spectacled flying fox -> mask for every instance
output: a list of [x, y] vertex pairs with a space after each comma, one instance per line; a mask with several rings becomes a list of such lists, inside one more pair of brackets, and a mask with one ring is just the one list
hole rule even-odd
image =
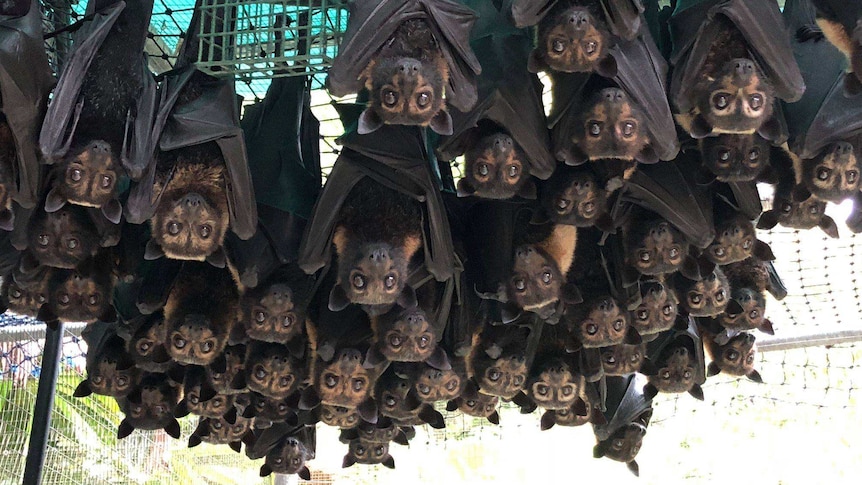
[[247, 345], [248, 351], [245, 362], [245, 379], [248, 389], [268, 397], [277, 399], [286, 398], [295, 393], [306, 379], [306, 360], [294, 354], [284, 345], [275, 343], [251, 342]]
[[862, 189], [862, 157], [858, 156], [861, 148], [862, 137], [856, 136], [852, 143], [845, 141], [840, 141], [832, 143], [823, 148], [814, 158], [809, 159], [793, 160], [798, 163], [795, 168], [803, 185], [813, 196], [820, 200], [838, 203], [855, 195]]
[[755, 339], [754, 335], [744, 332], [733, 337], [723, 345], [716, 341], [716, 335], [704, 332], [704, 345], [712, 358], [707, 370], [707, 376], [713, 376], [723, 372], [735, 376], [744, 376], [755, 382], [762, 383], [763, 381], [758, 371], [754, 369], [754, 364], [756, 353]]
[[27, 246], [40, 264], [57, 268], [72, 269], [89, 257], [94, 256], [98, 251], [103, 241], [98, 229], [85, 208], [76, 206], [65, 206], [57, 211], [47, 212], [38, 209], [30, 219], [27, 231]]
[[464, 177], [457, 184], [459, 196], [474, 196], [490, 199], [509, 199], [517, 195], [529, 199], [534, 199], [536, 195], [536, 187], [529, 174], [529, 162], [524, 151], [512, 137], [494, 124], [490, 127], [484, 123], [480, 123], [481, 130], [476, 130], [476, 134], [465, 142], [467, 149], [464, 155]]
[[684, 264], [688, 263], [690, 245], [681, 232], [674, 226], [654, 213], [643, 211], [638, 211], [624, 228], [625, 262], [643, 275], [658, 275], [676, 272], [682, 268]]
[[716, 215], [716, 235], [714, 240], [704, 251], [706, 258], [718, 265], [726, 265], [744, 260], [754, 255], [763, 260], [775, 260], [774, 256], [769, 245], [757, 239], [754, 225], [745, 215], [732, 211], [732, 214]]
[[47, 303], [49, 296], [49, 282], [51, 281], [53, 269], [41, 265], [33, 274], [21, 279], [17, 271], [3, 276], [0, 285], [0, 310], [8, 310], [14, 313], [35, 318], [37, 317], [43, 305]]
[[[314, 426], [302, 426], [297, 430], [293, 431], [279, 440], [266, 454], [264, 463], [260, 469], [260, 476], [264, 477], [273, 473], [286, 474], [295, 474], [304, 480], [311, 480], [311, 474], [306, 465], [307, 461], [313, 459], [316, 453], [316, 432]], [[281, 432], [275, 427], [266, 432]]]
[[384, 124], [394, 124], [428, 126], [437, 133], [450, 136], [453, 132], [452, 119], [445, 107], [444, 88], [449, 82], [449, 67], [428, 20], [417, 18], [404, 21], [371, 61], [360, 76], [370, 94], [369, 104], [359, 119], [358, 133], [363, 134], [371, 133]]
[[116, 314], [111, 302], [115, 280], [110, 259], [106, 253], [84, 261], [74, 269], [57, 269], [52, 272], [52, 276], [48, 283], [49, 295], [48, 302], [41, 310], [41, 318], [46, 321], [56, 319], [65, 322], [94, 322], [98, 320], [110, 322], [116, 320]]
[[122, 439], [128, 436], [136, 429], [152, 430], [163, 429], [173, 438], [180, 438], [180, 426], [173, 413], [175, 407], [179, 400], [179, 390], [171, 384], [170, 379], [164, 374], [147, 374], [143, 376], [138, 386], [128, 396], [117, 399], [119, 405], [125, 416], [119, 425], [117, 438]]
[[468, 373], [478, 385], [479, 391], [485, 394], [497, 396], [507, 399], [512, 399], [517, 393], [525, 388], [528, 375], [527, 353], [527, 342], [530, 337], [531, 329], [527, 327], [514, 324], [497, 326], [486, 324], [481, 331], [474, 336], [472, 348], [468, 360]]
[[219, 445], [220, 444], [226, 444], [232, 449], [237, 452], [241, 451], [241, 446], [244, 442], [248, 446], [252, 445], [254, 441], [254, 435], [252, 430], [254, 426], [254, 418], [244, 418], [237, 415], [236, 420], [233, 424], [226, 421], [223, 417], [215, 418], [201, 418], [198, 425], [195, 430], [189, 438], [188, 445], [190, 448], [198, 445], [202, 442]]
[[608, 192], [600, 185], [597, 177], [588, 164], [575, 167], [561, 164], [556, 169], [548, 181], [542, 185], [539, 200], [542, 207], [550, 220], [556, 223], [573, 225], [577, 227], [587, 227], [595, 225], [609, 226], [611, 222], [607, 214], [608, 208]]
[[699, 144], [704, 166], [721, 182], [740, 182], [756, 180], [767, 168], [770, 164], [771, 148], [769, 142], [756, 133], [750, 134], [733, 134], [726, 133], [706, 137], [700, 140]]
[[486, 418], [491, 424], [499, 424], [499, 415], [497, 408], [499, 404], [500, 398], [480, 392], [475, 380], [471, 379], [466, 383], [462, 392], [458, 397], [448, 402], [446, 407], [447, 411], [453, 412], [457, 410], [466, 415], [481, 418]]
[[771, 288], [770, 277], [765, 263], [757, 258], [754, 257], [723, 267], [731, 286], [731, 293], [733, 300], [739, 304], [737, 311], [732, 312], [727, 310], [718, 317], [721, 326], [728, 330], [741, 331], [758, 329], [763, 332], [772, 335], [774, 331], [771, 321], [765, 316], [766, 304], [765, 292]]
[[[436, 429], [441, 429], [445, 427], [443, 416], [430, 405], [419, 400], [412, 381], [407, 377], [397, 375], [406, 370], [403, 364], [397, 366], [394, 364], [381, 375], [375, 386], [374, 397], [381, 415], [388, 417], [400, 425], [418, 425], [427, 424]], [[408, 377], [411, 373], [408, 370], [404, 375]]]
[[645, 341], [652, 340], [656, 335], [673, 327], [675, 321], [678, 314], [678, 299], [674, 290], [665, 283], [658, 281], [646, 281], [640, 283], [641, 303], [632, 311], [631, 320], [631, 325], [635, 328]]
[[126, 396], [133, 391], [139, 382], [140, 374], [132, 358], [125, 350], [125, 341], [109, 329], [106, 333], [98, 342], [92, 342], [87, 354], [87, 378], [78, 385], [74, 392], [74, 397], [85, 397], [92, 393], [120, 398]]
[[698, 280], [692, 280], [680, 274], [676, 274], [674, 279], [676, 291], [680, 299], [680, 305], [689, 315], [700, 317], [715, 316], [722, 313], [731, 301], [730, 288], [728, 281], [721, 269], [717, 267], [710, 273]]
[[245, 328], [245, 333], [249, 338], [260, 341], [285, 344], [289, 344], [290, 350], [299, 357], [303, 355], [309, 295], [311, 288], [311, 280], [296, 266], [287, 266], [276, 272], [266, 281], [254, 288], [249, 289], [242, 295], [240, 321]]

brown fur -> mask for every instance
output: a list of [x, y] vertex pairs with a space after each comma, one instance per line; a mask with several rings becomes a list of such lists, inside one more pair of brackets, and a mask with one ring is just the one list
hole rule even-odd
[[[589, 72], [595, 69], [600, 60], [604, 58], [612, 45], [610, 32], [602, 19], [602, 15], [589, 5], [573, 5], [567, 2], [559, 2], [557, 6], [543, 18], [536, 31], [536, 47], [532, 54], [531, 64], [532, 70], [549, 69], [560, 72]], [[573, 23], [573, 16], [578, 18]]]

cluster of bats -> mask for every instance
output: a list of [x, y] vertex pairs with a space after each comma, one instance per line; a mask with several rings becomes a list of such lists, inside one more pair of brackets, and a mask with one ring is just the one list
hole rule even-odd
[[[849, 230], [862, 232], [862, 26], [862, 1], [788, 0], [782, 13], [774, 0], [680, 0], [662, 9], [655, 0], [361, 0], [350, 3], [350, 22], [326, 83], [335, 97], [358, 93], [361, 103], [337, 105], [345, 130], [338, 159], [321, 190], [317, 122], [309, 112], [307, 83], [291, 78], [275, 79], [263, 102], [247, 109], [241, 123], [232, 79], [209, 76], [195, 68], [199, 50], [200, 13], [196, 11], [173, 70], [156, 77], [149, 70], [144, 52], [153, 0], [89, 0], [86, 17], [71, 27], [73, 46], [56, 82], [48, 66], [38, 0], [0, 2], [0, 261], [3, 308], [53, 324], [87, 321], [87, 377], [74, 393], [112, 395], [124, 413], [119, 439], [138, 429], [161, 429], [179, 438], [179, 417], [192, 413], [202, 417], [188, 444], [226, 444], [264, 462], [260, 474], [295, 473], [308, 480], [317, 423], [340, 427], [347, 450], [343, 464], [394, 464], [390, 443], [407, 444], [419, 425], [446, 426], [435, 404], [498, 424], [500, 401], [513, 401], [526, 414], [542, 408], [540, 427], [593, 425], [596, 456], [624, 462], [633, 473], [657, 393], [687, 393], [702, 400], [705, 379], [721, 372], [758, 381], [753, 331], [774, 333], [766, 314], [766, 292], [779, 299], [786, 295], [769, 246], [757, 238], [756, 228], [818, 228], [837, 238], [837, 223], [824, 213], [827, 204], [855, 199]], [[538, 71], [552, 80], [552, 104], [546, 117]], [[774, 185], [772, 206], [764, 212], [756, 183]], [[230, 31], [228, 7], [207, 26]], [[455, 183], [450, 163], [463, 156], [463, 177]]]

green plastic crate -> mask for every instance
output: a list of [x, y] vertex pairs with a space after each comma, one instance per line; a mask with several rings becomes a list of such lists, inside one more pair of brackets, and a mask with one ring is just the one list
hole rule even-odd
[[198, 68], [216, 76], [234, 75], [241, 80], [271, 79], [277, 77], [320, 74], [325, 72], [331, 64], [347, 24], [348, 13], [346, 0], [205, 0], [199, 8], [201, 12], [199, 57]]

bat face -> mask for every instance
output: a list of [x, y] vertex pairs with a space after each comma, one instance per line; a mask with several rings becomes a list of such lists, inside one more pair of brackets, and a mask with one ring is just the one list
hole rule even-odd
[[620, 344], [603, 349], [601, 354], [602, 364], [605, 375], [616, 376], [624, 376], [639, 371], [644, 360], [646, 352], [646, 347], [644, 343], [637, 345]]
[[571, 407], [579, 396], [582, 383], [582, 379], [580, 375], [573, 372], [569, 365], [558, 359], [553, 359], [541, 367], [538, 374], [530, 380], [527, 386], [528, 395], [535, 401], [537, 405], [546, 409], [565, 409]]
[[860, 172], [862, 172], [862, 161], [856, 155], [853, 144], [844, 142], [836, 142], [823, 149], [817, 157], [802, 161], [802, 181], [806, 187], [817, 199], [839, 203], [843, 200], [851, 197], [860, 190]]
[[105, 281], [107, 275], [73, 270], [55, 273], [55, 281], [52, 285], [49, 301], [49, 306], [60, 320], [66, 322], [94, 322], [107, 311], [111, 304], [110, 300], [113, 288], [109, 279]]
[[633, 221], [629, 226], [625, 234], [626, 248], [626, 262], [642, 274], [653, 275], [672, 273], [680, 268], [690, 247], [681, 232], [668, 222], [662, 219], [649, 219], [645, 221]]
[[382, 464], [389, 468], [394, 468], [394, 460], [389, 453], [389, 443], [374, 443], [366, 442], [360, 438], [349, 441], [348, 452], [343, 461], [343, 467], [349, 467], [356, 463], [367, 465]]
[[741, 305], [743, 312], [736, 314], [729, 314], [726, 312], [720, 316], [721, 325], [725, 328], [731, 330], [750, 330], [762, 328], [765, 322], [765, 310], [766, 302], [764, 296], [759, 292], [752, 288], [740, 287], [734, 287], [732, 290], [732, 298]]
[[810, 197], [803, 201], [795, 201], [790, 198], [781, 197], [777, 193], [773, 201], [773, 207], [777, 208], [778, 222], [781, 226], [802, 230], [814, 228], [822, 225], [824, 220], [830, 216], [825, 216], [826, 202]]
[[353, 428], [361, 421], [357, 411], [353, 408], [349, 408], [325, 404], [321, 404], [320, 416], [321, 420], [324, 424], [341, 428]]
[[474, 364], [475, 376], [481, 392], [490, 395], [510, 399], [525, 387], [528, 370], [524, 354], [519, 353], [501, 356], [496, 359], [480, 359]]
[[328, 404], [350, 408], [356, 408], [368, 398], [374, 387], [375, 377], [366, 369], [362, 365], [362, 355], [357, 349], [343, 349], [336, 356], [332, 362], [324, 366], [319, 372], [315, 386], [323, 404]]
[[163, 318], [153, 318], [148, 320], [139, 327], [132, 336], [127, 343], [127, 350], [139, 367], [154, 371], [158, 367], [163, 371], [168, 364], [169, 366], [171, 360], [165, 349], [163, 342], [165, 341], [166, 327]]
[[367, 443], [380, 443], [385, 444], [394, 440], [400, 431], [393, 423], [385, 427], [378, 427], [378, 425], [363, 422], [358, 425], [356, 429], [361, 440]]
[[226, 444], [239, 441], [251, 430], [254, 422], [254, 418], [245, 418], [241, 416], [237, 416], [234, 424], [230, 424], [222, 417], [205, 418], [201, 421], [206, 423], [206, 430], [205, 434], [201, 435], [201, 440], [211, 444]]
[[464, 379], [454, 369], [444, 370], [439, 370], [426, 365], [415, 380], [414, 389], [419, 400], [424, 403], [431, 403], [439, 401], [448, 401], [457, 398], [461, 393], [465, 384]]
[[720, 370], [734, 376], [748, 376], [754, 374], [754, 362], [756, 353], [755, 338], [752, 334], [746, 333], [741, 333], [730, 340], [727, 344], [719, 346], [717, 352], [714, 352], [714, 362]]
[[227, 331], [220, 332], [207, 316], [200, 314], [186, 314], [183, 320], [177, 322], [173, 327], [168, 329], [166, 340], [164, 344], [170, 356], [177, 362], [205, 366], [213, 362], [220, 353], [224, 350], [229, 336]]
[[633, 160], [649, 143], [648, 134], [645, 130], [644, 116], [620, 88], [605, 88], [591, 98], [582, 116], [582, 131], [575, 133], [574, 142], [590, 160], [605, 159], [616, 159]]
[[406, 420], [415, 417], [421, 402], [411, 393], [412, 383], [407, 379], [399, 377], [393, 373], [387, 373], [378, 381], [375, 393], [375, 399], [379, 406], [380, 413], [385, 416], [400, 420]]
[[737, 58], [729, 61], [721, 68], [716, 78], [707, 77], [694, 92], [695, 103], [700, 112], [715, 132], [726, 133], [753, 133], [771, 117], [773, 109], [774, 93], [773, 89], [761, 72], [755, 62], [749, 59]]
[[210, 194], [204, 194], [184, 190], [180, 187], [173, 187], [178, 183], [173, 180], [166, 190], [151, 220], [152, 239], [161, 247], [166, 256], [174, 259], [202, 261], [221, 247], [229, 224], [229, 219], [222, 181], [222, 190], [215, 198]]
[[[178, 401], [178, 390], [170, 385], [167, 378], [164, 374], [148, 374], [142, 378], [140, 386], [136, 389], [126, 398], [121, 401], [121, 408], [126, 415], [124, 421], [132, 425], [134, 429], [152, 430], [165, 428], [177, 422], [172, 413]], [[123, 427], [121, 422], [121, 433]], [[179, 431], [177, 425], [177, 436]]]
[[564, 279], [556, 262], [544, 251], [533, 245], [525, 245], [516, 249], [512, 274], [507, 283], [507, 292], [510, 300], [514, 301], [520, 308], [540, 314], [550, 306], [559, 300], [560, 290]]
[[247, 389], [243, 385], [239, 389], [235, 388], [237, 377], [244, 374], [246, 353], [246, 349], [245, 345], [227, 346], [222, 355], [216, 358], [211, 364], [206, 367], [206, 373], [210, 384], [219, 394], [227, 394], [243, 392]]
[[415, 251], [411, 252], [406, 251], [402, 248], [397, 248], [385, 243], [370, 243], [351, 250], [347, 248], [339, 252], [338, 264], [339, 284], [346, 294], [350, 302], [363, 305], [389, 305], [394, 304], [404, 290], [408, 274], [409, 261]]
[[646, 427], [639, 423], [631, 423], [618, 430], [605, 441], [600, 441], [596, 446], [598, 452], [599, 450], [600, 455], [616, 461], [628, 463], [632, 462], [640, 450], [643, 438], [646, 433]]
[[255, 428], [266, 428], [271, 427], [273, 423], [278, 423], [287, 421], [295, 417], [295, 409], [287, 402], [287, 398], [280, 399], [270, 398], [253, 392], [249, 393], [250, 401], [249, 405], [251, 409], [242, 414], [246, 417], [255, 417]]
[[242, 299], [243, 319], [248, 337], [259, 341], [281, 343], [286, 343], [298, 335], [302, 335], [306, 316], [306, 307], [295, 302], [293, 291], [287, 285], [279, 283], [271, 286], [264, 291], [263, 295], [247, 295]]
[[129, 394], [139, 382], [139, 372], [127, 356], [123, 357], [115, 352], [110, 352], [101, 357], [92, 371], [88, 371], [87, 382], [92, 393], [115, 397], [123, 397]]
[[593, 411], [589, 400], [583, 399], [586, 407], [586, 415], [580, 415], [572, 408], [550, 410], [546, 412], [552, 412], [554, 416], [554, 424], [562, 426], [573, 427], [581, 426], [589, 422]]
[[606, 213], [607, 203], [607, 192], [598, 183], [594, 174], [585, 167], [567, 167], [559, 167], [552, 176], [550, 190], [542, 194], [541, 202], [551, 220], [557, 223], [574, 225], [578, 227], [588, 227], [593, 225], [598, 217]]
[[580, 318], [574, 318], [574, 331], [579, 337], [584, 347], [591, 348], [607, 347], [619, 344], [624, 341], [629, 323], [628, 312], [624, 311], [612, 297], [602, 297], [583, 305], [584, 316]]
[[681, 345], [669, 351], [667, 350], [663, 353], [668, 356], [665, 362], [659, 363], [660, 367], [655, 376], [649, 376], [648, 380], [658, 391], [668, 393], [681, 393], [688, 392], [695, 384], [696, 369], [694, 359], [691, 354], [685, 346]]
[[472, 195], [490, 199], [508, 199], [518, 194], [529, 180], [529, 169], [526, 156], [522, 149], [509, 135], [502, 133], [495, 133], [482, 138], [465, 152], [465, 179], [472, 189]]
[[43, 265], [59, 268], [72, 269], [88, 257], [94, 255], [99, 247], [99, 234], [83, 208], [71, 206], [65, 206], [54, 212], [48, 213], [38, 210], [31, 220], [27, 232], [28, 246], [39, 262]]
[[631, 321], [632, 325], [641, 336], [653, 335], [669, 329], [674, 325], [678, 311], [676, 295], [673, 290], [658, 282], [651, 284], [642, 291], [642, 297], [640, 305], [633, 311]]
[[427, 319], [425, 313], [421, 308], [403, 309], [398, 309], [383, 316], [378, 320], [377, 343], [382, 354], [390, 361], [415, 362], [422, 362], [429, 358], [436, 349], [437, 332]]
[[457, 400], [458, 406], [458, 410], [463, 413], [470, 416], [484, 418], [491, 418], [497, 411], [497, 407], [499, 403], [499, 397], [476, 392], [467, 396], [463, 396]]
[[703, 163], [716, 177], [720, 182], [741, 182], [755, 180], [769, 163], [769, 156], [770, 150], [768, 141], [756, 134], [720, 134], [716, 136], [707, 137], [701, 140], [701, 150]]
[[217, 394], [213, 397], [207, 400], [203, 400], [201, 396], [201, 386], [199, 385], [187, 390], [185, 397], [188, 409], [192, 413], [201, 416], [213, 418], [217, 418], [223, 416], [233, 408], [234, 399], [234, 395], [227, 395]]
[[709, 260], [719, 265], [724, 265], [744, 260], [751, 256], [755, 246], [756, 236], [754, 224], [741, 215], [719, 224], [716, 228], [716, 237], [704, 253]]
[[95, 140], [76, 150], [62, 163], [58, 164], [55, 170], [57, 175], [55, 189], [60, 197], [74, 204], [91, 207], [102, 207], [115, 198], [116, 186], [119, 175], [119, 163], [108, 142], [101, 140]]
[[605, 24], [586, 7], [576, 5], [566, 9], [567, 2], [560, 2], [561, 7], [555, 12], [550, 12], [539, 24], [537, 32], [537, 47], [532, 56], [550, 69], [559, 72], [589, 72], [594, 70], [601, 59], [605, 57], [610, 46], [610, 34]]
[[284, 398], [294, 393], [304, 378], [303, 360], [295, 358], [286, 347], [280, 344], [260, 344], [250, 346], [245, 365], [246, 379], [248, 389], [273, 398]]
[[303, 442], [295, 437], [288, 437], [281, 442], [266, 455], [265, 459], [265, 463], [272, 472], [284, 474], [297, 474], [302, 470], [306, 462], [313, 454], [306, 446]]
[[730, 288], [727, 279], [717, 266], [714, 271], [699, 281], [694, 281], [683, 278], [677, 278], [681, 283], [677, 293], [683, 298], [682, 305], [692, 316], [700, 317], [715, 316], [721, 314], [728, 305], [730, 293]]
[[2, 294], [2, 300], [9, 311], [22, 315], [33, 317], [37, 316], [42, 306], [47, 303], [49, 294], [48, 283], [49, 277], [44, 277], [34, 284], [28, 285], [19, 285], [12, 276], [2, 278], [2, 287], [0, 287], [0, 294]]

